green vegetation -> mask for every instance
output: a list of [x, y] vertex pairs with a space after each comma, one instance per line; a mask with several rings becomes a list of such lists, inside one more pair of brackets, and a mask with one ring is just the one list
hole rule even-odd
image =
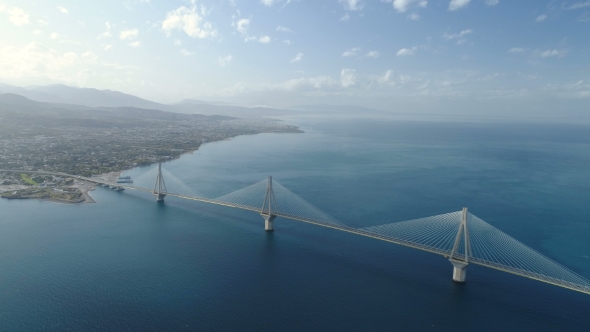
[[74, 188], [58, 188], [54, 189], [50, 188], [31, 188], [27, 189], [19, 190], [12, 192], [5, 192], [0, 195], [0, 197], [8, 199], [51, 199], [57, 201], [68, 203], [80, 203], [84, 201], [83, 195], [78, 189]]
[[26, 174], [22, 173], [24, 174], [21, 174], [21, 178], [26, 184], [35, 186], [39, 184], [32, 179]]

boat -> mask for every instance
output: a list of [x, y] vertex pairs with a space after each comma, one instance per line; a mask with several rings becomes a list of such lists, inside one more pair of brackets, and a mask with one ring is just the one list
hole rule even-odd
[[120, 186], [118, 186], [113, 190], [118, 191], [124, 191], [125, 189]]
[[119, 178], [117, 181], [117, 183], [133, 183], [133, 180], [129, 179], [123, 179]]

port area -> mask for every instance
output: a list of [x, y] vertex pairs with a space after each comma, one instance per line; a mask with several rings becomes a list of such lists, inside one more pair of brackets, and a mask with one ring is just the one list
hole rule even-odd
[[[93, 183], [73, 178], [48, 175], [37, 175], [31, 177], [24, 173], [6, 173], [0, 173], [0, 197], [6, 199], [34, 199], [50, 201], [60, 203], [67, 203], [71, 204], [82, 203], [95, 203], [89, 192], [95, 190], [95, 184]], [[114, 184], [123, 172], [111, 172], [93, 177]]]

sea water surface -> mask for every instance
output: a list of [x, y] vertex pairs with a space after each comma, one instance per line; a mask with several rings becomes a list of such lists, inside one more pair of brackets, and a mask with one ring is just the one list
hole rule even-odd
[[[92, 194], [97, 204], [65, 205], [47, 202], [0, 200], [0, 331], [182, 331], [207, 330], [309, 331], [314, 330], [465, 331], [590, 331], [590, 296], [470, 264], [465, 285], [452, 282], [452, 265], [443, 257], [363, 237], [277, 217], [274, 233], [263, 231], [263, 219], [255, 213], [167, 197], [165, 204], [157, 204], [152, 195], [127, 190], [121, 193], [98, 187]], [[197, 151], [162, 166], [178, 179], [165, 179], [170, 183], [180, 181], [209, 197], [216, 197], [272, 176], [283, 185], [348, 226], [359, 227], [419, 218], [468, 208], [474, 214], [508, 234], [585, 277], [590, 279], [590, 128], [579, 125], [437, 122], [321, 116], [287, 118], [287, 122], [301, 126], [305, 133], [244, 136], [204, 145]], [[155, 166], [125, 172], [149, 187], [154, 180], [140, 176]]]

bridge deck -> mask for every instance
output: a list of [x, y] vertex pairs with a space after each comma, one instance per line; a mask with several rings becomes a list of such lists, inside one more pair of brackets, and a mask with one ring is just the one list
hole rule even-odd
[[[333, 224], [282, 213], [272, 213], [276, 216], [320, 226], [350, 233], [396, 244], [424, 251], [443, 256], [448, 258], [450, 254], [450, 250], [442, 250], [438, 248], [378, 234], [361, 229], [354, 228], [343, 225]], [[469, 257], [469, 263], [475, 264], [508, 273], [558, 286], [583, 293], [590, 294], [590, 287], [573, 283], [532, 272], [480, 259]], [[121, 187], [125, 189], [134, 190], [144, 192], [153, 193], [153, 190], [128, 185], [120, 183], [111, 183], [98, 179], [53, 172], [35, 171], [5, 170], [0, 170], [0, 172], [16, 172], [66, 176], [93, 183]], [[260, 213], [262, 210], [248, 206], [219, 201], [218, 200], [172, 193], [166, 193], [166, 195], [179, 198], [234, 208]], [[462, 258], [460, 254], [457, 258]]]

